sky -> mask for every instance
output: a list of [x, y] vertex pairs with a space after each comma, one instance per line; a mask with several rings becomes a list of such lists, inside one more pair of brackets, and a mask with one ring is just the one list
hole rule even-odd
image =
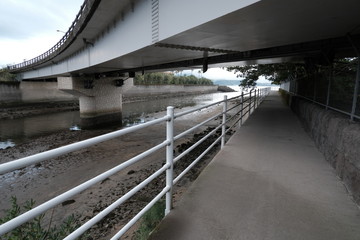
[[65, 34], [61, 32], [56, 31], [59, 30], [66, 32], [77, 15], [84, 0], [0, 0], [0, 68], [9, 64], [20, 63], [25, 59], [29, 60], [45, 52], [55, 45]]
[[[38, 56], [45, 52], [55, 45], [63, 36], [68, 29], [78, 13], [84, 0], [0, 0], [0, 68], [28, 60]], [[211, 68], [200, 76], [214, 80], [237, 80], [236, 74], [232, 73], [220, 68]], [[197, 75], [198, 70], [194, 70], [192, 74]], [[264, 79], [260, 79], [259, 82], [265, 81]], [[64, 31], [59, 33], [57, 30]]]

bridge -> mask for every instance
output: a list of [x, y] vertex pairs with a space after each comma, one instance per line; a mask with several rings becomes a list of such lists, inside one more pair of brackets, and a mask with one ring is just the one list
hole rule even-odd
[[[360, 234], [359, 210], [354, 201], [360, 202], [359, 178], [359, 125], [326, 111], [333, 108], [329, 104], [330, 91], [327, 91], [327, 101], [320, 103], [326, 110], [301, 102], [303, 98], [317, 102], [315, 83], [312, 98], [298, 96], [296, 84], [287, 88], [291, 106], [298, 110], [300, 117], [309, 118], [308, 127], [324, 154], [320, 153], [307, 135], [294, 115], [280, 100], [279, 95], [271, 95], [266, 99], [264, 92], [250, 92], [248, 97], [221, 101], [224, 107], [221, 113], [175, 136], [173, 130], [174, 120], [199, 109], [174, 114], [173, 108], [169, 108], [166, 116], [149, 122], [3, 164], [0, 168], [0, 173], [5, 174], [70, 152], [79, 150], [156, 124], [167, 123], [167, 137], [164, 142], [66, 191], [0, 226], [0, 235], [6, 234], [17, 227], [120, 171], [161, 149], [166, 148], [166, 162], [155, 172], [109, 206], [103, 209], [65, 239], [75, 239], [88, 230], [150, 182], [166, 172], [165, 186], [133, 219], [121, 228], [112, 239], [119, 239], [159, 198], [166, 197], [166, 218], [151, 238], [158, 239], [358, 239]], [[57, 78], [60, 89], [79, 95], [81, 112], [84, 118], [95, 119], [114, 114], [121, 114], [121, 94], [128, 87], [135, 72], [198, 67], [205, 71], [209, 67], [230, 64], [268, 63], [290, 61], [301, 61], [305, 58], [311, 58], [319, 64], [329, 63], [335, 57], [359, 57], [359, 37], [360, 33], [358, 11], [360, 4], [359, 0], [335, 1], [308, 1], [262, 0], [194, 1], [156, 0], [110, 1], [90, 0], [85, 2], [70, 29], [54, 48], [34, 59], [9, 67], [11, 72], [19, 74], [22, 79]], [[174, 156], [174, 142], [200, 126], [222, 116], [223, 121], [211, 133], [221, 129], [221, 135], [211, 146], [221, 141], [222, 149], [181, 201], [172, 211], [172, 188], [204, 155], [208, 149], [177, 176], [173, 176], [173, 165], [192, 150], [193, 146]], [[360, 66], [354, 85], [352, 110], [344, 113], [351, 116], [352, 121], [359, 117], [358, 99], [360, 76]], [[242, 128], [225, 144], [226, 127], [238, 126], [239, 121]], [[348, 189], [348, 193], [331, 168], [325, 161], [324, 156], [332, 164]], [[242, 125], [243, 116], [254, 114]], [[227, 111], [236, 111], [228, 120]], [[254, 112], [261, 101], [265, 102]]]
[[79, 97], [81, 117], [92, 122], [104, 122], [121, 116], [121, 95], [131, 83], [131, 79], [136, 72], [170, 69], [202, 68], [204, 72], [210, 66], [224, 66], [230, 64], [271, 63], [289, 61], [301, 61], [305, 58], [313, 58], [327, 61], [334, 56], [357, 56], [360, 30], [357, 10], [360, 4], [357, 0], [348, 0], [343, 2], [321, 0], [304, 3], [300, 0], [295, 0], [290, 4], [285, 0], [229, 0], [225, 1], [191, 0], [176, 1], [146, 0], [119, 1], [113, 0], [103, 1], [97, 0], [86, 0], [73, 23], [62, 39], [50, 50], [35, 58], [9, 67], [10, 71], [18, 74], [20, 79], [58, 78], [59, 88]]

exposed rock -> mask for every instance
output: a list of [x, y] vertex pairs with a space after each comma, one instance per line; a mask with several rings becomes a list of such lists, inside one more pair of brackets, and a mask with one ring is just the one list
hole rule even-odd
[[360, 124], [358, 123], [350, 122], [349, 118], [332, 111], [327, 111], [313, 104], [299, 99], [293, 98], [292, 101], [292, 108], [298, 115], [301, 118], [306, 130], [310, 133], [320, 151], [324, 154], [325, 158], [333, 167], [338, 175], [343, 181], [350, 192], [353, 196], [354, 200], [360, 205]]

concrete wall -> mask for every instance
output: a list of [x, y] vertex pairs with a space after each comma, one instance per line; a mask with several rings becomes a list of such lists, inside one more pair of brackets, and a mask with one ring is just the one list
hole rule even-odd
[[0, 81], [0, 102], [4, 102], [6, 101], [8, 102], [21, 101], [22, 95], [19, 87], [20, 83], [6, 83], [8, 82], [1, 83]]
[[0, 83], [0, 102], [32, 102], [47, 101], [76, 100], [73, 96], [57, 89], [57, 82], [22, 82], [20, 83], [13, 84], [7, 83]]
[[[21, 84], [14, 84], [0, 83], [0, 102], [30, 102], [52, 100], [77, 100], [77, 97], [63, 91], [58, 90], [57, 82], [21, 82]], [[126, 101], [135, 100], [143, 100], [146, 98], [155, 98], [161, 96], [166, 97], [183, 95], [188, 94], [207, 93], [216, 92], [218, 87], [216, 86], [185, 85], [136, 85], [128, 89], [127, 88], [123, 95]]]
[[339, 114], [331, 111], [328, 111], [318, 106], [295, 97], [292, 97], [291, 105], [292, 109], [296, 112], [303, 123], [306, 129], [314, 140], [319, 149], [324, 155], [326, 159], [334, 168], [338, 176], [342, 179], [350, 193], [352, 194], [357, 204], [360, 204], [360, 124], [351, 122], [348, 117]]
[[188, 94], [198, 94], [216, 92], [218, 87], [219, 86], [212, 86], [192, 85], [135, 85], [127, 91], [125, 91], [123, 95], [126, 101], [139, 99], [152, 97], [167, 96], [176, 96]]

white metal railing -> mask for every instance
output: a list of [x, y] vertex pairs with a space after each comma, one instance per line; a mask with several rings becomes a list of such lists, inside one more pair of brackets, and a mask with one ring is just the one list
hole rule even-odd
[[[12, 171], [21, 168], [84, 148], [143, 129], [153, 125], [166, 122], [166, 130], [167, 134], [166, 138], [163, 142], [103, 173], [61, 194], [5, 223], [0, 226], [0, 236], [5, 234], [61, 203], [73, 196], [129, 166], [166, 147], [166, 163], [159, 169], [113, 203], [104, 209], [65, 238], [66, 240], [75, 239], [80, 236], [127, 200], [164, 172], [166, 172], [166, 186], [138, 213], [115, 235], [110, 239], [118, 239], [156, 203], [161, 198], [166, 195], [166, 205], [165, 214], [169, 213], [172, 207], [172, 188], [179, 180], [217, 144], [221, 142], [222, 148], [225, 143], [225, 134], [237, 125], [241, 126], [245, 116], [249, 116], [259, 105], [270, 91], [270, 88], [263, 88], [254, 90], [229, 99], [225, 95], [224, 100], [211, 104], [179, 113], [174, 114], [174, 107], [168, 107], [166, 116], [160, 118], [149, 122], [113, 132], [58, 148], [6, 163], [0, 165], [0, 174], [4, 174]], [[223, 111], [210, 118], [175, 136], [174, 135], [174, 120], [180, 117], [222, 103], [223, 105]], [[205, 124], [217, 118], [222, 116], [222, 122], [210, 132], [193, 145], [176, 157], [174, 155], [174, 142], [189, 133], [194, 131]], [[221, 134], [212, 144], [191, 163], [180, 174], [174, 178], [173, 174], [173, 165], [192, 150], [216, 132], [220, 128], [222, 129]], [[232, 108], [228, 108], [229, 103], [233, 104]]]

